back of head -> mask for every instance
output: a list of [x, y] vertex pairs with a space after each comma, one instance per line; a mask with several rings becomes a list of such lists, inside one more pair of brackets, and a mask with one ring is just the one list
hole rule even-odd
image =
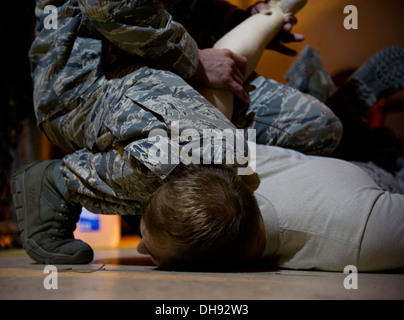
[[256, 241], [260, 224], [260, 213], [258, 205], [252, 191], [232, 169], [220, 166], [207, 166], [198, 165], [187, 169], [181, 174], [172, 179], [161, 187], [149, 200], [144, 206], [142, 216], [143, 222], [152, 236], [169, 239], [171, 254], [164, 258], [164, 264], [176, 269], [205, 269], [233, 267], [241, 262], [246, 254]]

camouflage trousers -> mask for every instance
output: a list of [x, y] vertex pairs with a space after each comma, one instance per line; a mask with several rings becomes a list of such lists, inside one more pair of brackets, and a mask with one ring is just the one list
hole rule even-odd
[[255, 112], [254, 121], [252, 126], [256, 131], [258, 144], [278, 146], [296, 150], [306, 154], [327, 156], [331, 154], [339, 144], [342, 133], [342, 126], [339, 119], [335, 116], [331, 110], [311, 95], [302, 93], [291, 87], [283, 85], [273, 80], [258, 76], [250, 83], [255, 88], [250, 94], [251, 101], [248, 112]]
[[359, 167], [369, 175], [378, 185], [382, 190], [387, 191], [391, 193], [404, 194], [404, 166], [397, 172], [393, 175], [382, 168], [378, 166], [372, 162], [366, 162], [349, 161]]
[[[116, 79], [101, 79], [82, 97], [82, 103], [72, 110], [41, 123], [41, 128], [52, 142], [71, 153], [63, 158], [61, 170], [69, 190], [78, 202], [92, 212], [107, 214], [140, 214], [143, 202], [164, 182], [164, 173], [179, 170], [180, 166], [168, 168], [154, 168], [143, 156], [149, 145], [148, 135], [152, 129], [161, 129], [164, 133], [172, 130], [171, 124], [176, 120], [180, 125], [179, 132], [188, 128], [206, 128], [223, 130], [236, 127], [186, 82], [178, 76], [170, 72], [146, 68], [142, 68], [122, 78]], [[338, 144], [342, 133], [342, 127], [338, 119], [327, 107], [313, 97], [303, 94], [296, 90], [262, 77], [258, 77], [251, 83], [255, 88], [251, 93], [251, 101], [248, 111], [256, 113], [250, 128], [256, 129], [256, 143], [280, 146], [311, 154], [323, 155], [331, 153]]]

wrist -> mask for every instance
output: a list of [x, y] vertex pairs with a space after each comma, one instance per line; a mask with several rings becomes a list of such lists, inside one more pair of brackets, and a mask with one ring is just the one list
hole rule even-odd
[[268, 5], [272, 12], [277, 11], [284, 17], [290, 15], [292, 15], [292, 13], [287, 11], [286, 9], [281, 7], [281, 5], [280, 1], [273, 0], [269, 0], [271, 1], [268, 1]]
[[268, 6], [273, 10], [278, 10], [282, 13], [284, 17], [294, 15], [298, 12], [306, 5], [307, 1], [308, 0], [269, 0], [268, 2]]
[[198, 49], [198, 54], [197, 63], [195, 69], [195, 70], [188, 80], [192, 86], [197, 87], [197, 86], [206, 85], [208, 78], [206, 74], [206, 71], [202, 61], [203, 59], [203, 55], [204, 53], [202, 49]]

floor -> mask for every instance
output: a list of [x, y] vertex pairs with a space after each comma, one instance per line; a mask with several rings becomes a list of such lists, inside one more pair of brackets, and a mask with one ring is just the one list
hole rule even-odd
[[[74, 299], [117, 300], [237, 300], [302, 299], [306, 300], [319, 299], [323, 300], [346, 299], [362, 300], [377, 299], [400, 300], [404, 299], [404, 274], [350, 274], [327, 272], [258, 269], [254, 270], [217, 273], [203, 272], [170, 272], [157, 269], [146, 256], [139, 255], [136, 251], [136, 245], [123, 245], [115, 249], [96, 249], [94, 261], [88, 265], [77, 265], [73, 266], [59, 265], [55, 269], [45, 270], [45, 265], [36, 264], [20, 249], [0, 251], [0, 300], [31, 299], [76, 300]], [[343, 284], [351, 286], [357, 285], [357, 289], [346, 289]], [[357, 276], [356, 282], [353, 276]]]

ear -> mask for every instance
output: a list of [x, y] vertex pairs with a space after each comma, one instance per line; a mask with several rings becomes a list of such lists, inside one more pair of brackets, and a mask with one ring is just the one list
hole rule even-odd
[[242, 175], [240, 176], [242, 180], [246, 183], [249, 188], [253, 191], [257, 190], [260, 184], [260, 179], [257, 173], [255, 171], [253, 174], [249, 175]]
[[143, 239], [138, 243], [137, 248], [138, 253], [146, 255], [150, 255], [149, 254], [144, 244], [144, 240]]

